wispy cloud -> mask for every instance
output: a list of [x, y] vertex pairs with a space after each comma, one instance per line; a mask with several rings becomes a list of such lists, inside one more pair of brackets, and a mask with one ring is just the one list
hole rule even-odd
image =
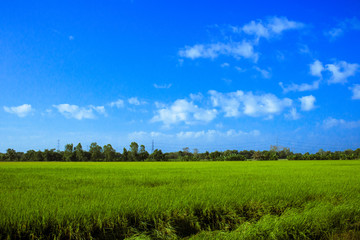
[[261, 74], [263, 78], [267, 78], [265, 79], [271, 78], [271, 74], [270, 73], [268, 70], [262, 69], [256, 66], [254, 66], [254, 69]]
[[145, 101], [141, 101], [136, 97], [131, 97], [133, 98], [129, 98], [128, 101], [129, 104], [138, 106], [141, 105], [147, 104], [147, 102]]
[[279, 82], [280, 87], [282, 88], [284, 93], [292, 92], [299, 92], [317, 90], [319, 87], [322, 77], [322, 73], [325, 69], [322, 64], [319, 60], [315, 60], [314, 62], [309, 65], [310, 69], [310, 74], [313, 76], [319, 77], [321, 79], [314, 81], [310, 84], [308, 83], [304, 83], [298, 84], [292, 83], [286, 86], [284, 86], [283, 82]]
[[241, 42], [220, 43], [212, 44], [199, 44], [192, 46], [187, 46], [183, 49], [179, 51], [179, 56], [187, 58], [195, 59], [200, 58], [208, 58], [212, 59], [216, 58], [220, 55], [226, 55], [231, 56], [237, 59], [243, 58], [252, 59], [255, 63], [258, 59], [258, 53], [255, 54], [253, 44], [247, 41], [243, 41]]
[[229, 137], [250, 136], [259, 136], [261, 131], [255, 130], [249, 132], [245, 132], [240, 130], [229, 129], [231, 130], [225, 131], [226, 132], [216, 130], [198, 131], [182, 131], [176, 134], [176, 137], [180, 139], [193, 139], [204, 138], [211, 139], [221, 137]]
[[250, 23], [246, 24], [241, 27], [233, 27], [234, 32], [243, 32], [249, 35], [253, 35], [254, 36], [258, 39], [263, 38], [269, 38], [282, 34], [282, 32], [289, 30], [299, 29], [304, 27], [305, 25], [303, 23], [289, 20], [285, 17], [278, 17], [274, 16], [276, 17], [271, 17], [269, 18], [265, 21], [261, 20], [251, 21]]
[[329, 36], [330, 40], [332, 41], [338, 38], [344, 34], [344, 33], [349, 31], [352, 30], [360, 30], [360, 20], [355, 17], [351, 18], [348, 18], [340, 22], [336, 25], [336, 27], [331, 28], [331, 29], [324, 32], [324, 35]]
[[236, 66], [235, 65], [235, 69], [240, 72], [245, 72], [246, 70], [240, 67]]
[[356, 100], [360, 99], [360, 84], [354, 84], [353, 86], [349, 88], [352, 92], [353, 93], [352, 98], [352, 99]]
[[348, 121], [341, 119], [337, 119], [330, 117], [323, 121], [323, 127], [326, 129], [328, 129], [336, 127], [340, 127], [352, 129], [352, 128], [356, 128], [360, 127], [360, 121]]
[[[193, 59], [204, 58], [214, 59], [222, 55], [230, 56], [236, 59], [249, 59], [256, 63], [260, 55], [254, 50], [254, 46], [258, 44], [258, 40], [262, 37], [267, 39], [272, 37], [281, 35], [284, 31], [303, 28], [304, 24], [299, 22], [291, 21], [284, 17], [275, 17], [277, 16], [269, 18], [265, 21], [260, 20], [252, 21], [240, 27], [236, 26], [231, 27], [232, 31], [226, 39], [233, 39], [232, 35], [242, 34], [243, 38], [241, 41], [235, 41], [221, 42], [209, 44], [198, 44], [191, 46], [186, 46], [178, 52], [180, 57]], [[226, 62], [222, 67], [228, 66]], [[251, 36], [255, 36], [255, 39]]]
[[231, 64], [224, 62], [226, 63], [222, 63], [220, 66], [224, 68], [225, 67], [229, 67], [230, 65]]
[[298, 113], [296, 108], [294, 107], [290, 109], [289, 113], [285, 114], [285, 117], [292, 120], [296, 120], [300, 118], [300, 114]]
[[300, 84], [295, 84], [293, 83], [289, 85], [285, 86], [284, 85], [282, 82], [279, 82], [280, 87], [282, 88], [284, 93], [287, 93], [292, 91], [297, 92], [309, 91], [318, 89], [319, 88], [320, 80], [316, 80], [318, 81], [315, 81], [311, 84], [304, 83]]
[[57, 109], [59, 113], [63, 115], [67, 118], [73, 118], [78, 120], [87, 119], [93, 119], [96, 117], [95, 113], [106, 115], [106, 112], [104, 106], [95, 106], [91, 105], [86, 107], [80, 107], [76, 105], [64, 104], [61, 104], [57, 105], [53, 105], [53, 107]]
[[124, 105], [124, 100], [120, 99], [119, 99], [116, 101], [112, 102], [109, 104], [111, 108], [112, 107], [120, 108], [124, 107], [125, 103]]
[[129, 136], [130, 139], [150, 139], [155, 137], [159, 139], [165, 139], [190, 140], [197, 139], [197, 140], [201, 139], [208, 140], [212, 141], [221, 138], [228, 138], [232, 139], [235, 137], [247, 137], [251, 136], [255, 137], [261, 135], [261, 132], [258, 130], [244, 131], [232, 129], [226, 131], [222, 131], [211, 129], [206, 130], [196, 131], [182, 131], [170, 134], [161, 132], [152, 132], [138, 131], [130, 133]]
[[168, 89], [173, 85], [171, 83], [167, 84], [159, 85], [155, 83], [156, 84], [153, 84], [154, 87], [158, 89]]
[[192, 100], [195, 101], [201, 101], [203, 98], [204, 97], [202, 93], [198, 92], [200, 93], [194, 94], [190, 93], [192, 94], [189, 95]]
[[308, 95], [310, 96], [306, 96], [299, 98], [299, 100], [301, 103], [301, 110], [304, 111], [309, 111], [314, 109], [315, 108], [315, 104], [316, 98], [312, 95]]
[[11, 107], [4, 106], [3, 108], [5, 112], [6, 112], [17, 115], [17, 116], [23, 118], [21, 117], [26, 117], [32, 110], [32, 106], [29, 104], [23, 104], [23, 105]]

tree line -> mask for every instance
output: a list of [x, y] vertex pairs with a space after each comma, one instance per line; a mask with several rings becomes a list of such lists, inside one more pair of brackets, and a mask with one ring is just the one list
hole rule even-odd
[[132, 142], [128, 149], [124, 148], [122, 153], [116, 151], [110, 143], [102, 147], [95, 142], [90, 145], [88, 152], [83, 149], [80, 142], [74, 148], [74, 144], [66, 144], [63, 151], [52, 149], [46, 149], [43, 151], [28, 150], [27, 152], [18, 152], [13, 149], [7, 149], [6, 153], [0, 153], [0, 161], [42, 161], [46, 162], [55, 161], [78, 162], [87, 162], [91, 161], [98, 162], [130, 162], [153, 161], [233, 161], [260, 160], [276, 160], [280, 159], [297, 160], [343, 160], [360, 159], [360, 148], [353, 150], [337, 151], [333, 152], [320, 149], [317, 153], [312, 154], [308, 153], [292, 153], [289, 148], [279, 148], [276, 146], [271, 146], [270, 150], [259, 151], [249, 150], [232, 150], [208, 152], [200, 153], [196, 148], [191, 152], [188, 147], [182, 149], [182, 151], [165, 153], [156, 148], [150, 155], [143, 144], [139, 146], [137, 142]]

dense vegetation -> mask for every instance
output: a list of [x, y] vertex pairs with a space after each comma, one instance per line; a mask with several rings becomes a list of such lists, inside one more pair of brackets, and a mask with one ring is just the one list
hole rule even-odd
[[322, 161], [192, 162], [180, 162], [104, 163], [94, 162], [88, 163], [20, 162], [0, 162], [0, 239], [122, 239], [126, 238], [139, 239], [179, 239], [183, 238], [202, 239], [360, 239], [360, 161], [345, 161]]
[[7, 149], [6, 153], [0, 153], [0, 161], [46, 161], [87, 162], [91, 161], [98, 162], [116, 162], [121, 161], [125, 162], [144, 161], [243, 161], [251, 159], [258, 160], [276, 160], [280, 159], [297, 160], [345, 160], [360, 159], [360, 148], [353, 150], [337, 151], [333, 152], [320, 150], [314, 154], [306, 153], [304, 154], [291, 152], [289, 148], [278, 148], [272, 145], [270, 150], [259, 151], [249, 150], [228, 150], [221, 152], [217, 151], [200, 153], [195, 148], [192, 153], [189, 148], [185, 147], [182, 151], [165, 153], [156, 148], [150, 155], [145, 149], [144, 145], [139, 146], [136, 142], [131, 142], [129, 150], [124, 148], [122, 153], [116, 152], [110, 143], [102, 147], [96, 143], [91, 144], [88, 151], [84, 151], [80, 142], [75, 148], [73, 144], [66, 144], [64, 151], [56, 151], [55, 149], [40, 151], [29, 150], [25, 153], [21, 152], [17, 152], [13, 149]]

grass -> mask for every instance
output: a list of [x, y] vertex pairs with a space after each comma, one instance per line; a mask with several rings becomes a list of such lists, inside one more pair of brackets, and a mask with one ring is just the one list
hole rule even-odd
[[0, 239], [93, 239], [173, 239], [180, 238], [205, 239], [360, 239], [360, 160], [352, 161], [282, 161], [260, 162], [203, 162], [129, 163], [0, 163]]

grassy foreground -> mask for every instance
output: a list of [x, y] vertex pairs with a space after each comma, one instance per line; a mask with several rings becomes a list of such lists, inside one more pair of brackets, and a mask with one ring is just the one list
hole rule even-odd
[[351, 161], [283, 161], [261, 162], [187, 162], [141, 163], [0, 163], [0, 239], [125, 239], [174, 239], [179, 238], [204, 239], [360, 239], [360, 160]]

